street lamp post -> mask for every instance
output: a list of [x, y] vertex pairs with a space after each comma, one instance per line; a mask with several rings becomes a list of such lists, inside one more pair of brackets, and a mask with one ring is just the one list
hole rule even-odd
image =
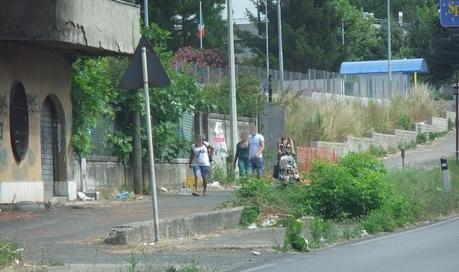
[[283, 89], [284, 74], [283, 59], [283, 53], [282, 34], [282, 28], [281, 9], [281, 0], [278, 0], [277, 3], [278, 22], [278, 26], [279, 50], [279, 68], [280, 74], [279, 72], [280, 82], [280, 90], [282, 93]]
[[390, 0], [387, 0], [387, 28], [388, 28], [387, 32], [388, 38], [387, 43], [388, 53], [387, 51], [388, 57], [388, 92], [389, 98], [392, 94], [392, 73], [391, 60], [392, 56], [391, 47], [391, 19], [390, 4]]
[[269, 78], [270, 69], [269, 58], [269, 28], [268, 9], [268, 0], [266, 0], [264, 1], [265, 9], [265, 33], [266, 51], [266, 79], [268, 82]]
[[236, 95], [236, 87], [235, 68], [234, 45], [233, 19], [233, 7], [232, 0], [227, 0], [228, 24], [228, 47], [230, 75], [229, 94], [230, 92], [230, 121], [231, 127], [230, 131], [231, 137], [231, 149], [233, 152], [233, 157], [236, 151], [236, 147], [237, 139], [236, 141], [237, 127], [237, 118]]

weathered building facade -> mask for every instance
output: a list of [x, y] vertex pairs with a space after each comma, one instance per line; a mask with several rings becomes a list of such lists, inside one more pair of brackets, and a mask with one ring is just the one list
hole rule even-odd
[[73, 153], [71, 140], [72, 122], [71, 81], [70, 69], [72, 60], [81, 55], [101, 55], [132, 54], [140, 37], [139, 14], [139, 7], [123, 1], [113, 0], [41, 0], [37, 1], [19, 0], [0, 0], [0, 203], [8, 203], [22, 201], [45, 201], [51, 197], [62, 196], [76, 198], [76, 185], [73, 172]]

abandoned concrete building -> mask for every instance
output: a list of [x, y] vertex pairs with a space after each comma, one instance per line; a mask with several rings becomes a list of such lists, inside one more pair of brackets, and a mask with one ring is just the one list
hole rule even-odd
[[73, 151], [71, 142], [72, 120], [71, 81], [70, 69], [72, 61], [79, 56], [132, 54], [140, 38], [140, 11], [139, 6], [123, 1], [115, 0], [42, 0], [38, 1], [20, 0], [0, 0], [0, 203], [8, 203], [22, 201], [34, 201], [41, 202], [55, 196], [64, 196], [74, 200], [76, 196], [77, 185], [73, 177]]

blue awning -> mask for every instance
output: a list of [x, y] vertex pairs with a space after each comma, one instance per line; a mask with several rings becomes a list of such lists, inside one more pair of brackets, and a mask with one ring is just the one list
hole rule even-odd
[[[388, 73], [388, 60], [381, 60], [379, 61], [370, 61], [348, 62], [342, 62], [340, 70], [340, 74], [345, 75], [372, 74]], [[425, 73], [429, 72], [428, 69], [427, 64], [424, 58], [420, 58], [416, 59], [410, 59], [392, 60], [391, 63], [393, 73]]]

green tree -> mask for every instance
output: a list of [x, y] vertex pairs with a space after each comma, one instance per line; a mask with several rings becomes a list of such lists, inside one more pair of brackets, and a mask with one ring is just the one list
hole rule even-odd
[[[128, 64], [128, 59], [124, 57], [118, 58], [107, 57], [103, 58], [86, 58], [77, 60], [72, 66], [72, 87], [74, 126], [74, 131], [72, 140], [76, 151], [83, 155], [90, 153], [92, 144], [90, 134], [100, 119], [109, 118], [116, 120], [116, 131], [107, 135], [106, 140], [111, 142], [115, 145], [118, 156], [124, 160], [129, 159], [132, 148], [132, 135], [133, 129], [132, 114], [137, 111], [143, 111], [143, 95], [138, 92], [132, 92], [118, 89], [119, 82]], [[168, 32], [160, 28], [156, 24], [152, 24], [150, 28], [144, 31], [144, 35], [155, 45], [155, 49], [171, 80], [171, 86], [164, 88], [150, 88], [150, 100], [152, 113], [155, 157], [163, 162], [178, 157], [188, 147], [188, 143], [177, 135], [178, 123], [183, 113], [192, 111], [196, 108], [205, 108], [206, 104], [195, 79], [188, 75], [175, 71], [170, 64], [172, 53], [165, 48], [170, 36]], [[142, 138], [146, 147], [146, 131], [142, 128]]]
[[446, 81], [450, 79], [456, 69], [458, 71], [459, 57], [459, 29], [455, 28], [443, 28], [440, 24], [438, 12], [439, 6], [437, 2], [433, 3], [428, 2], [424, 5], [421, 5], [416, 8], [417, 19], [412, 25], [409, 31], [408, 38], [408, 43], [415, 57], [425, 57], [431, 72], [424, 77], [430, 82]]
[[[403, 21], [406, 23], [410, 23], [416, 20], [417, 16], [416, 11], [416, 7], [423, 5], [429, 2], [439, 2], [435, 0], [391, 0], [391, 10], [392, 18], [398, 18], [398, 12], [403, 12]], [[374, 16], [379, 19], [387, 19], [387, 0], [381, 0], [378, 1], [374, 0], [350, 0], [351, 3], [359, 9], [361, 9], [366, 12], [374, 13]]]
[[378, 50], [381, 41], [378, 35], [378, 31], [373, 26], [374, 22], [373, 18], [365, 17], [361, 11], [355, 7], [347, 0], [338, 0], [337, 5], [342, 17], [342, 21], [344, 28], [344, 54], [343, 59], [350, 61], [376, 59], [380, 58]]
[[[282, 4], [282, 14], [283, 40], [289, 42], [284, 42], [284, 69], [295, 71], [304, 71], [310, 68], [329, 70], [337, 70], [343, 60], [354, 60], [365, 59], [369, 55], [374, 55], [377, 47], [377, 40], [376, 33], [372, 26], [373, 21], [364, 17], [362, 13], [346, 0], [326, 0], [322, 1], [304, 0], [284, 0]], [[276, 56], [278, 51], [277, 14], [276, 3], [269, 1], [268, 6], [269, 26], [271, 30], [269, 34], [270, 52], [270, 58], [274, 66], [278, 63]], [[265, 57], [263, 38], [248, 32], [237, 33], [246, 45], [257, 55], [254, 62], [260, 65]], [[253, 14], [248, 14], [252, 23], [258, 24], [258, 17]], [[345, 45], [342, 44], [342, 25], [343, 21], [345, 25]], [[260, 6], [260, 11], [264, 14], [264, 6]], [[259, 24], [261, 31], [263, 26]]]
[[[149, 0], [149, 19], [171, 33], [171, 39], [168, 40], [168, 48], [175, 51], [182, 47], [188, 46], [199, 47], [199, 40], [197, 37], [197, 32], [199, 21], [199, 0]], [[203, 41], [204, 48], [219, 48], [223, 46], [224, 38], [226, 35], [226, 30], [224, 22], [221, 16], [224, 6], [226, 0], [202, 0], [202, 5], [203, 15], [205, 26], [205, 35]], [[139, 4], [144, 1], [136, 0]]]

